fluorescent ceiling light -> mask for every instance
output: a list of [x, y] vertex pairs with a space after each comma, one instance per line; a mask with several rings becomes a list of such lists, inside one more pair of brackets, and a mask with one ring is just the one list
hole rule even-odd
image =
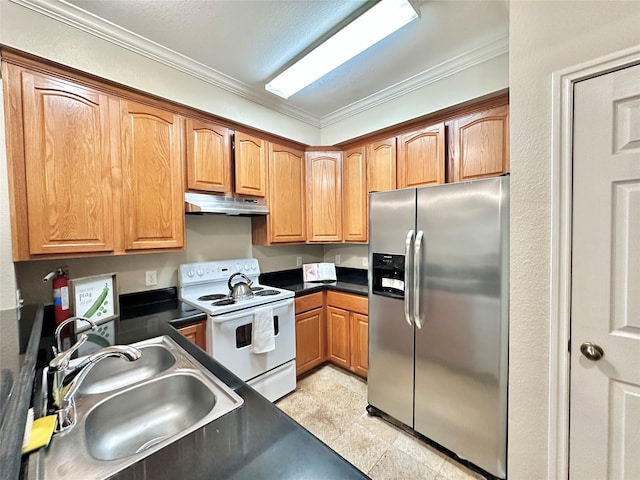
[[339, 66], [418, 17], [417, 13], [408, 0], [382, 0], [291, 66], [264, 86], [267, 90], [286, 99], [292, 95]]

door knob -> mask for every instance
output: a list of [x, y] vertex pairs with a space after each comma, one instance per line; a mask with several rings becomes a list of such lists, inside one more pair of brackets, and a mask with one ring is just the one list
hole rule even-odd
[[602, 348], [598, 345], [594, 343], [590, 342], [584, 342], [580, 347], [581, 353], [588, 359], [594, 361], [598, 361], [604, 356], [604, 352]]

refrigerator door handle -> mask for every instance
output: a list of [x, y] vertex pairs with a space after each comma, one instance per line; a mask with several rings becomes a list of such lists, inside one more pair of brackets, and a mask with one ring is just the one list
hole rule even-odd
[[408, 230], [405, 241], [405, 258], [404, 287], [404, 310], [405, 318], [409, 326], [413, 326], [411, 309], [412, 299], [412, 290], [411, 286], [412, 284], [411, 280], [413, 272], [412, 259], [412, 247], [414, 235], [414, 230]]
[[420, 329], [423, 327], [423, 323], [421, 319], [420, 310], [420, 289], [421, 267], [421, 257], [424, 232], [421, 230], [417, 233], [414, 245], [413, 274], [413, 313], [415, 325]]

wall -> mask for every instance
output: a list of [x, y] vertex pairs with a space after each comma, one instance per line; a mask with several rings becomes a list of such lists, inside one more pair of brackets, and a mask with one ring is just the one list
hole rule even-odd
[[[47, 260], [20, 262], [15, 264], [18, 283], [26, 303], [51, 303], [51, 285], [42, 282], [42, 277], [62, 264], [68, 267], [71, 279], [106, 273], [117, 272], [118, 290], [120, 294], [172, 286], [177, 286], [177, 268], [183, 263], [251, 257], [255, 256], [259, 260], [261, 271], [266, 272], [292, 268], [296, 268], [296, 256], [302, 256], [305, 263], [321, 261], [323, 257], [323, 247], [302, 245], [274, 247], [252, 247], [251, 242], [251, 219], [244, 217], [233, 217], [221, 215], [186, 215], [186, 250], [181, 252], [157, 253], [110, 257], [95, 257], [60, 260]], [[145, 274], [147, 270], [157, 270], [158, 286], [145, 286]]]
[[509, 418], [508, 477], [513, 480], [556, 478], [549, 471], [549, 452], [555, 451], [555, 445], [550, 443], [549, 406], [554, 402], [549, 387], [549, 342], [550, 322], [551, 291], [550, 291], [552, 172], [551, 164], [552, 154], [551, 134], [556, 126], [552, 125], [552, 105], [551, 76], [554, 72], [640, 43], [640, 2], [622, 2], [610, 1], [578, 2], [512, 1], [510, 5], [510, 82], [511, 146], [511, 299], [509, 386]]
[[[338, 266], [361, 269], [367, 269], [369, 266], [362, 262], [368, 261], [368, 245], [356, 244], [335, 244], [333, 245], [327, 245], [324, 250], [324, 262], [336, 263]], [[336, 255], [340, 255], [340, 262], [336, 262]]]
[[322, 127], [321, 145], [330, 145], [338, 143], [415, 118], [495, 92], [509, 87], [509, 54], [505, 53], [482, 63], [466, 69], [419, 88], [389, 102], [383, 103], [358, 114], [332, 124]]
[[[311, 145], [334, 143], [430, 112], [507, 86], [508, 61], [506, 54], [501, 56], [412, 92], [406, 99], [398, 99], [327, 127], [326, 132], [241, 98], [210, 84], [50, 18], [13, 2], [0, 0], [0, 43], [190, 106]], [[121, 293], [152, 288], [144, 286], [144, 270], [154, 269], [158, 270], [158, 287], [175, 285], [177, 265], [186, 261], [255, 255], [265, 272], [285, 268], [296, 268], [296, 256], [302, 256], [304, 263], [323, 260], [334, 261], [336, 253], [342, 256], [341, 266], [363, 268], [362, 259], [367, 256], [366, 246], [331, 246], [326, 250], [320, 246], [274, 247], [251, 247], [249, 219], [199, 220], [189, 216], [187, 220], [187, 253], [173, 253], [138, 255], [129, 257], [73, 259], [64, 262], [52, 261], [23, 262], [15, 266], [19, 284], [27, 302], [50, 302], [50, 287], [41, 282], [42, 276], [61, 264], [69, 266], [72, 278], [115, 271], [119, 272], [118, 282]], [[10, 231], [8, 218], [0, 219], [0, 237], [4, 245], [10, 246]], [[4, 258], [11, 259], [10, 252], [3, 248]], [[10, 264], [5, 274], [14, 277]], [[14, 288], [7, 283], [7, 291], [12, 294]], [[3, 168], [7, 162], [2, 157]]]
[[308, 144], [318, 145], [320, 140], [320, 129], [251, 102], [204, 81], [137, 54], [129, 50], [79, 30], [6, 0], [1, 0], [0, 5], [0, 43], [104, 78], [239, 122]]

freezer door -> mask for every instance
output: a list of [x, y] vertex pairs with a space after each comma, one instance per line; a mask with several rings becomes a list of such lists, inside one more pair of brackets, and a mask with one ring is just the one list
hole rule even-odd
[[415, 404], [415, 430], [498, 477], [504, 478], [506, 471], [507, 329], [508, 321], [508, 204], [509, 176], [420, 189], [417, 193], [417, 233], [424, 232], [418, 264], [420, 289], [418, 297], [420, 328], [416, 329]]
[[[409, 426], [413, 426], [413, 358], [414, 328], [406, 320], [405, 310], [406, 292], [404, 298], [395, 298], [374, 293], [372, 282], [373, 274], [369, 271], [369, 355], [368, 378], [368, 400], [369, 404]], [[370, 194], [369, 266], [373, 266], [373, 253], [392, 255], [405, 255], [408, 235], [415, 227], [415, 189], [374, 193]], [[405, 269], [409, 266], [405, 258]]]

